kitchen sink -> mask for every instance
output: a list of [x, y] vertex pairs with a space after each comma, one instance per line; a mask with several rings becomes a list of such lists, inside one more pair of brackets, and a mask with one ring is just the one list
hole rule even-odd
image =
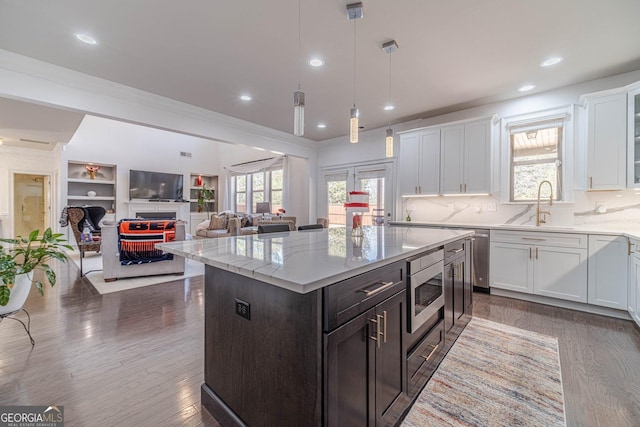
[[520, 225], [506, 224], [502, 224], [498, 227], [502, 228], [518, 230], [544, 231], [574, 231], [576, 227], [567, 226], [563, 226], [543, 225], [539, 226], [522, 224]]

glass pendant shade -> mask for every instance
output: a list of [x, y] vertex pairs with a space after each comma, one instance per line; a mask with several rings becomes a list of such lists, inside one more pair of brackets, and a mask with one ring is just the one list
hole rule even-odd
[[357, 108], [353, 107], [350, 111], [350, 143], [358, 143], [359, 122], [358, 121], [359, 112]]
[[386, 145], [386, 157], [393, 157], [393, 148], [394, 142], [393, 131], [389, 126], [386, 131], [386, 139], [385, 137]]
[[294, 132], [293, 132], [295, 136], [304, 136], [304, 93], [301, 91], [295, 91], [294, 94]]

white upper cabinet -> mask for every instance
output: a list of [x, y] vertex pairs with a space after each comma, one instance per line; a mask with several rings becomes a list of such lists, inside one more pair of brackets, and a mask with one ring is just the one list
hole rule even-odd
[[491, 151], [491, 134], [492, 126], [491, 119], [442, 128], [441, 135], [441, 149], [442, 153], [441, 160], [441, 194], [482, 193], [490, 193]]
[[617, 190], [626, 188], [627, 123], [627, 92], [621, 92], [604, 95], [593, 94], [584, 96], [587, 107], [587, 144], [588, 148], [587, 161], [587, 190]]
[[400, 195], [435, 195], [439, 194], [440, 188], [439, 182], [440, 176], [440, 129], [430, 129], [403, 134], [400, 138], [399, 171]]
[[628, 117], [627, 121], [628, 125], [628, 165], [627, 169], [628, 173], [627, 182], [628, 187], [640, 187], [640, 86], [630, 91], [628, 95]]

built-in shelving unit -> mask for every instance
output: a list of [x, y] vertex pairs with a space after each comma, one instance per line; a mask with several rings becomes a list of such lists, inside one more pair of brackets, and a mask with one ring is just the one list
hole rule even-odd
[[[67, 205], [72, 206], [102, 206], [109, 212], [115, 212], [116, 202], [116, 182], [117, 174], [115, 165], [83, 161], [69, 161], [67, 173]], [[93, 175], [87, 170], [87, 166], [94, 166], [99, 168]]]
[[207, 203], [208, 207], [203, 210], [204, 213], [209, 212], [217, 212], [217, 197], [218, 193], [217, 189], [218, 183], [218, 177], [214, 175], [209, 175], [193, 173], [190, 176], [189, 200], [190, 202], [190, 213], [199, 213], [197, 203], [199, 192], [203, 185], [208, 189], [213, 190], [213, 198]]
[[[211, 213], [217, 212], [218, 208], [217, 198], [218, 194], [218, 177], [214, 175], [191, 173], [189, 187], [190, 231], [192, 235], [196, 234], [197, 225], [208, 219]], [[207, 203], [207, 207], [200, 212], [199, 212], [197, 200], [198, 200], [198, 193], [204, 184], [207, 188], [213, 190], [213, 198]]]

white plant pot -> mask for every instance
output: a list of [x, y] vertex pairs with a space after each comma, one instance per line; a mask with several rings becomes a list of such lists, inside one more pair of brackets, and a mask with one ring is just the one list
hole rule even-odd
[[16, 312], [22, 308], [28, 297], [31, 287], [32, 281], [27, 274], [20, 274], [15, 277], [15, 284], [11, 290], [8, 304], [5, 306], [0, 306], [0, 314], [6, 314]]

